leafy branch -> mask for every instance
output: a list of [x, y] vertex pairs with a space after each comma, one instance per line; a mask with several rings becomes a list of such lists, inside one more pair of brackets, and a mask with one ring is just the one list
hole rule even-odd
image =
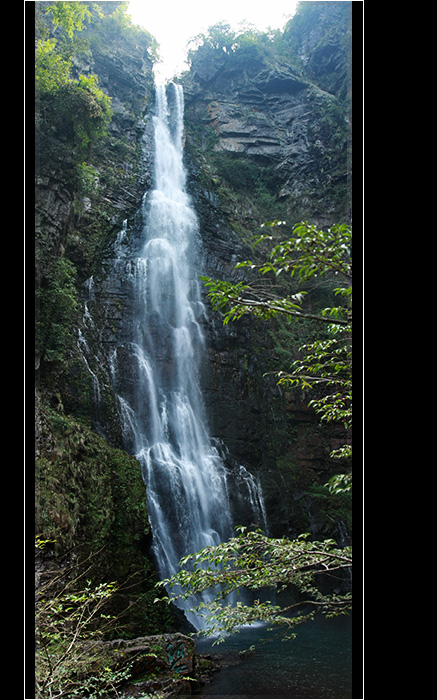
[[[279, 383], [311, 390], [318, 386], [323, 390], [323, 396], [312, 399], [309, 403], [325, 422], [341, 422], [347, 430], [352, 425], [352, 259], [351, 255], [352, 229], [350, 225], [334, 225], [325, 231], [305, 222], [296, 225], [290, 238], [275, 243], [277, 231], [287, 222], [275, 221], [262, 225], [273, 230], [255, 239], [254, 246], [265, 242], [274, 243], [266, 261], [255, 265], [250, 259], [239, 263], [235, 267], [256, 271], [260, 277], [269, 276], [274, 282], [281, 274], [306, 282], [325, 275], [336, 283], [332, 293], [341, 300], [341, 304], [325, 308], [318, 314], [303, 308], [306, 292], [302, 291], [284, 296], [272, 294], [275, 289], [274, 283], [267, 292], [265, 284], [241, 282], [235, 283], [203, 277], [213, 308], [223, 313], [223, 324], [236, 320], [247, 314], [251, 314], [257, 318], [266, 319], [282, 316], [289, 322], [296, 319], [314, 320], [325, 323], [330, 337], [304, 345], [299, 348], [301, 358], [294, 361], [288, 371], [282, 369], [275, 372]], [[330, 455], [337, 458], [351, 457], [351, 445], [345, 445]], [[335, 492], [339, 492], [341, 480], [329, 484], [329, 488]]]
[[[344, 225], [333, 226], [325, 232], [317, 230], [315, 226], [304, 222], [294, 227], [292, 236], [273, 246], [267, 260], [261, 264], [254, 264], [250, 259], [239, 263], [234, 267], [255, 270], [262, 275], [272, 273], [275, 279], [284, 272], [291, 277], [296, 276], [302, 281], [307, 281], [315, 276], [327, 274], [340, 275], [350, 283], [345, 287], [336, 287], [334, 294], [348, 297], [351, 306], [352, 289], [350, 282], [352, 277], [351, 249], [351, 227]], [[351, 322], [351, 315], [345, 306], [331, 307], [318, 314], [302, 311], [302, 302], [306, 293], [302, 291], [284, 298], [274, 297], [273, 299], [258, 288], [242, 282], [235, 284], [206, 277], [201, 278], [209, 289], [208, 295], [214, 307], [225, 313], [224, 324], [236, 319], [248, 312], [264, 318], [270, 318], [280, 313], [288, 317], [307, 318], [339, 326], [348, 327]], [[274, 241], [274, 235], [264, 234], [254, 241], [255, 246], [266, 241]], [[274, 221], [262, 225], [276, 228], [286, 223], [281, 221]]]
[[[323, 315], [313, 314], [309, 312], [305, 313], [301, 312], [301, 302], [306, 291], [295, 294], [288, 298], [277, 298], [273, 301], [266, 296], [260, 297], [253, 287], [241, 282], [234, 284], [226, 281], [216, 280], [201, 275], [201, 279], [209, 290], [208, 296], [216, 309], [224, 312], [224, 324], [238, 319], [247, 313], [251, 313], [259, 318], [268, 319], [280, 314], [291, 317], [321, 321], [332, 324], [332, 320]], [[348, 320], [337, 319], [336, 324], [344, 326], [348, 325]], [[236, 267], [249, 266], [245, 263], [240, 263]], [[342, 312], [339, 308], [337, 313]]]
[[[352, 602], [350, 594], [322, 594], [316, 585], [318, 576], [341, 579], [348, 575], [352, 562], [351, 547], [337, 548], [335, 541], [311, 542], [308, 534], [302, 535], [295, 540], [269, 538], [260, 531], [249, 531], [240, 526], [238, 535], [226, 542], [205, 548], [198, 553], [186, 556], [180, 561], [181, 571], [170, 579], [160, 582], [160, 586], [177, 587], [178, 593], [170, 600], [187, 599], [192, 595], [212, 591], [215, 596], [214, 601], [197, 605], [195, 610], [207, 619], [206, 635], [217, 634], [218, 638], [216, 643], [223, 640], [227, 634], [237, 632], [240, 625], [258, 621], [284, 626], [285, 631], [293, 630], [296, 625], [313, 617], [319, 613], [329, 616], [347, 613], [351, 610]], [[282, 590], [291, 585], [295, 586], [303, 596], [301, 600], [282, 606], [258, 599], [249, 605], [232, 599], [232, 595], [244, 591], [254, 591], [259, 597], [262, 590]]]

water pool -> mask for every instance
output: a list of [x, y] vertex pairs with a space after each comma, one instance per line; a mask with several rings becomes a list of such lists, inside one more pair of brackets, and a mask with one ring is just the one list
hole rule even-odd
[[[213, 639], [198, 640], [196, 644], [198, 654], [220, 654], [223, 667], [204, 688], [202, 698], [311, 698], [315, 699], [352, 698], [352, 623], [350, 615], [330, 619], [320, 618], [296, 627], [297, 636], [294, 640], [281, 641], [276, 632], [270, 632], [262, 626], [245, 628], [221, 644], [212, 647]], [[261, 637], [270, 641], [256, 647], [255, 651], [244, 654], [239, 653], [256, 643]]]

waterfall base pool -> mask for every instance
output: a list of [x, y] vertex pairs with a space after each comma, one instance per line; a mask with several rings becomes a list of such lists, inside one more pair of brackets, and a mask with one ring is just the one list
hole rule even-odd
[[[349, 615], [330, 619], [320, 618], [296, 627], [297, 638], [282, 642], [276, 631], [269, 631], [263, 627], [245, 628], [221, 644], [212, 646], [214, 640], [202, 639], [195, 642], [198, 654], [220, 655], [223, 667], [202, 690], [201, 698], [264, 698], [311, 698], [315, 699], [352, 698], [352, 622]], [[256, 646], [255, 651], [241, 653], [262, 638], [270, 641]]]

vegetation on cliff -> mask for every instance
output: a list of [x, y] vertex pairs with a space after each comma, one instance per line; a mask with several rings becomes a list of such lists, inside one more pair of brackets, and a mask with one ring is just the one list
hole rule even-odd
[[[81, 282], [101, 266], [105, 251], [116, 224], [117, 198], [133, 183], [127, 181], [138, 175], [140, 196], [143, 179], [139, 176], [139, 137], [134, 131], [145, 104], [146, 93], [138, 110], [138, 95], [131, 107], [130, 130], [117, 129], [116, 125], [120, 118], [112, 109], [112, 96], [101, 87], [101, 78], [89, 68], [102, 53], [100, 36], [110, 33], [113, 40], [112, 52], [115, 56], [120, 49], [141, 55], [150, 48], [152, 56], [155, 49], [151, 36], [131, 26], [125, 14], [127, 3], [37, 2], [35, 6], [36, 161], [37, 203], [35, 255], [36, 267], [37, 355], [41, 378], [74, 351], [73, 330], [79, 321], [78, 301]], [[150, 75], [153, 64], [150, 58]]]
[[[82, 3], [58, 2], [56, 3], [36, 3], [37, 17], [37, 36], [35, 56], [36, 113], [38, 118], [38, 130], [48, 132], [69, 142], [78, 162], [87, 154], [89, 144], [103, 133], [112, 116], [110, 105], [111, 101], [98, 85], [98, 77], [94, 74], [73, 76], [73, 57], [82, 48], [74, 37], [75, 33], [83, 30], [85, 21], [90, 22], [92, 18], [91, 3]], [[58, 38], [49, 35], [48, 15], [52, 16], [53, 32]], [[101, 14], [95, 6], [92, 12]]]
[[247, 22], [233, 28], [225, 20], [213, 25], [206, 31], [192, 38], [188, 55], [191, 71], [206, 82], [214, 73], [214, 67], [230, 71], [241, 70], [245, 76], [252, 75], [256, 69], [281, 65], [293, 71], [296, 75], [305, 80], [309, 79], [323, 89], [335, 95], [350, 109], [350, 70], [351, 10], [351, 2], [312, 2], [298, 2], [296, 12], [283, 29], [260, 31]]
[[[79, 329], [84, 314], [82, 282], [93, 273], [101, 273], [105, 258], [124, 217], [137, 210], [146, 183], [140, 141], [144, 132], [144, 117], [153, 87], [152, 65], [156, 57], [156, 43], [148, 33], [132, 25], [126, 13], [127, 3], [39, 2], [35, 3], [36, 191], [35, 273], [36, 285], [36, 434], [35, 529], [39, 545], [36, 550], [38, 580], [37, 601], [37, 634], [40, 691], [50, 694], [48, 684], [57, 682], [62, 671], [63, 696], [71, 696], [75, 674], [81, 676], [75, 654], [83, 654], [83, 641], [99, 634], [133, 636], [174, 629], [175, 622], [168, 610], [153, 603], [156, 574], [149, 555], [151, 533], [147, 515], [146, 494], [139, 462], [93, 430], [95, 392], [92, 377], [83, 357]], [[84, 606], [75, 606], [75, 614], [61, 614], [72, 600], [82, 597]], [[105, 617], [96, 614], [105, 602]], [[116, 623], [108, 626], [108, 616]]]

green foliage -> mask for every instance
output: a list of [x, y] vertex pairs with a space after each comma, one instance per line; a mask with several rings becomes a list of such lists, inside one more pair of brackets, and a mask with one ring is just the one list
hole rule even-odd
[[[324, 1], [316, 1], [310, 2], [298, 2], [295, 15], [287, 23], [284, 29], [283, 36], [285, 44], [294, 52], [299, 48], [302, 36], [311, 31], [316, 35], [316, 42], [312, 52], [313, 56], [327, 45], [338, 43], [342, 45], [346, 45], [349, 20], [350, 2], [333, 2], [328, 4]], [[318, 42], [317, 33], [313, 29], [323, 23], [323, 32], [319, 32]]]
[[[323, 391], [309, 402], [324, 422], [342, 422], [346, 430], [352, 426], [352, 267], [351, 251], [352, 229], [350, 225], [336, 225], [323, 231], [305, 222], [296, 225], [290, 238], [276, 242], [276, 233], [286, 222], [274, 221], [262, 225], [271, 229], [272, 233], [264, 234], [256, 240], [255, 245], [265, 242], [274, 243], [267, 260], [260, 264], [255, 264], [249, 260], [237, 264], [236, 268], [246, 268], [262, 277], [267, 276], [276, 281], [281, 274], [306, 283], [325, 275], [333, 285], [333, 294], [341, 300], [341, 304], [324, 308], [319, 315], [303, 309], [305, 291], [282, 297], [276, 295], [274, 285], [267, 290], [258, 283], [230, 282], [202, 277], [214, 308], [222, 312], [224, 324], [250, 314], [262, 319], [270, 319], [278, 316], [285, 317], [287, 321], [309, 319], [322, 322], [327, 325], [328, 337], [305, 344], [299, 348], [300, 358], [293, 362], [290, 369], [277, 371], [278, 383], [313, 390], [316, 386]], [[335, 458], [349, 458], [351, 454], [351, 445], [345, 445], [331, 453]], [[339, 481], [330, 483], [329, 487], [338, 492], [341, 487]], [[344, 487], [350, 489], [349, 476]]]
[[73, 126], [78, 138], [83, 153], [90, 142], [101, 136], [112, 117], [111, 104], [111, 98], [102, 91], [98, 86], [98, 81], [97, 76], [93, 75], [87, 76], [80, 75], [77, 82], [74, 86], [74, 90], [70, 92], [72, 99], [72, 103], [71, 107], [76, 110], [73, 117]]
[[71, 65], [71, 60], [65, 59], [56, 51], [56, 40], [52, 38], [46, 40], [42, 40], [38, 42], [35, 53], [35, 72], [36, 90], [37, 94], [51, 93], [67, 83], [70, 78]]
[[[35, 608], [35, 637], [36, 643], [35, 698], [63, 698], [118, 697], [117, 690], [121, 682], [129, 676], [130, 667], [110, 668], [111, 660], [96, 643], [116, 621], [113, 615], [107, 614], [107, 605], [119, 588], [115, 582], [93, 583], [89, 577], [84, 581], [88, 569], [84, 566], [82, 572], [74, 576], [71, 568], [62, 568], [51, 573], [36, 595]], [[39, 537], [36, 544], [39, 549], [45, 544]]]
[[223, 21], [211, 26], [208, 29], [208, 34], [201, 33], [192, 39], [192, 42], [198, 45], [208, 46], [210, 48], [223, 51], [226, 53], [230, 52], [235, 41], [235, 32], [228, 23]]
[[[178, 574], [160, 584], [180, 589], [173, 599], [188, 598], [193, 594], [212, 591], [215, 597], [214, 602], [201, 604], [195, 609], [206, 618], [207, 626], [204, 635], [217, 634], [217, 642], [222, 641], [228, 633], [238, 632], [240, 625], [261, 621], [282, 626], [286, 633], [292, 636], [294, 627], [320, 613], [328, 617], [350, 612], [352, 602], [350, 594], [323, 594], [317, 585], [317, 580], [321, 575], [326, 579], [338, 580], [349, 571], [351, 564], [351, 548], [337, 548], [335, 541], [311, 542], [307, 533], [294, 540], [269, 538], [260, 531], [249, 532], [241, 527], [237, 536], [219, 545], [207, 547], [196, 554], [185, 556], [180, 563], [182, 569]], [[292, 585], [301, 593], [301, 600], [283, 606], [260, 600], [266, 592], [281, 591]], [[248, 590], [259, 596], [251, 605], [227, 603], [225, 599], [229, 595], [244, 590]]]
[[[334, 226], [326, 231], [321, 231], [307, 224], [300, 224], [294, 228], [294, 238], [273, 247], [269, 261], [261, 269], [262, 273], [272, 270], [277, 277], [283, 270], [292, 276], [296, 274], [303, 280], [308, 280], [315, 276], [329, 274], [344, 280], [344, 286], [333, 288], [334, 295], [342, 297], [346, 304], [322, 309], [323, 318], [330, 321], [328, 328], [331, 334], [330, 338], [306, 344], [301, 347], [302, 358], [294, 362], [289, 372], [282, 371], [278, 372], [279, 384], [297, 385], [311, 390], [316, 386], [324, 386], [324, 395], [309, 402], [325, 422], [341, 422], [346, 430], [352, 426], [352, 296], [351, 229], [348, 225]], [[332, 452], [331, 456], [338, 458], [350, 458], [352, 450], [350, 445], [346, 445]], [[336, 492], [340, 487], [336, 481]], [[351, 487], [348, 480], [347, 490]]]
[[35, 539], [35, 547], [42, 550], [46, 547], [46, 545], [50, 543], [50, 544], [55, 543], [56, 540], [50, 539], [44, 539], [40, 536], [36, 536]]
[[[327, 422], [342, 422], [346, 430], [352, 426], [352, 404], [351, 353], [350, 336], [343, 333], [340, 340], [336, 337], [304, 345], [300, 349], [304, 354], [303, 358], [294, 362], [290, 372], [278, 372], [279, 384], [297, 385], [311, 390], [314, 386], [321, 385], [333, 392], [308, 402], [321, 415], [321, 419]], [[348, 451], [344, 448], [339, 452], [335, 451], [335, 456], [347, 457], [351, 456], [351, 449], [349, 445]]]
[[[330, 272], [345, 274], [349, 278], [351, 274], [349, 263], [344, 263], [343, 258], [350, 255], [345, 241], [350, 241], [350, 227], [334, 227], [325, 232], [319, 231], [313, 226], [303, 223], [296, 226], [293, 231], [294, 236], [275, 245], [272, 249], [267, 261], [258, 266], [249, 260], [237, 264], [235, 268], [246, 268], [259, 271], [261, 276], [271, 272], [276, 279], [283, 271], [292, 277], [296, 275], [302, 280], [308, 280], [312, 277]], [[234, 320], [249, 312], [263, 318], [270, 318], [282, 314], [288, 317], [309, 318], [347, 327], [346, 310], [343, 306], [323, 310], [321, 316], [302, 312], [302, 302], [306, 293], [302, 291], [287, 298], [271, 298], [263, 293], [261, 287], [242, 283], [234, 284], [202, 277], [209, 290], [208, 295], [211, 299], [215, 308], [225, 311], [224, 323]], [[273, 241], [272, 234], [264, 234], [255, 241], [255, 245], [265, 241]], [[275, 221], [263, 225], [277, 228], [286, 222]], [[334, 316], [335, 320], [326, 318]]]
[[[45, 539], [56, 539], [55, 549], [62, 552], [72, 548], [79, 542], [85, 542], [94, 552], [105, 546], [111, 550], [114, 558], [110, 568], [119, 567], [118, 579], [127, 572], [123, 567], [133, 561], [139, 542], [149, 531], [144, 484], [141, 477], [141, 468], [136, 460], [123, 451], [110, 447], [104, 439], [76, 420], [46, 408], [45, 413], [46, 430], [54, 447], [36, 462], [37, 510], [36, 524]], [[118, 556], [120, 552], [126, 553], [126, 562]], [[102, 553], [103, 560], [110, 555]]]
[[129, 13], [129, 2], [118, 2], [116, 9], [112, 12], [105, 10], [105, 14], [102, 19], [102, 27], [105, 40], [110, 42], [122, 38], [133, 44], [139, 44], [144, 46], [148, 56], [154, 62], [159, 61], [159, 45], [154, 36], [144, 29], [144, 28], [134, 24]]
[[[292, 237], [277, 244], [272, 248], [268, 261], [260, 267], [260, 272], [264, 274], [270, 271], [277, 276], [283, 272], [288, 273], [292, 276], [296, 275], [302, 280], [308, 280], [312, 277], [330, 272], [341, 275], [346, 279], [351, 279], [351, 243], [352, 231], [350, 225], [335, 225], [325, 231], [319, 230], [313, 225], [304, 222], [297, 224], [294, 228]], [[274, 235], [266, 234], [259, 238], [257, 242], [265, 240], [274, 241]], [[262, 225], [275, 228], [284, 223], [275, 221]]]
[[91, 18], [91, 13], [88, 7], [89, 3], [85, 2], [67, 2], [59, 1], [47, 6], [46, 11], [52, 14], [54, 27], [62, 27], [71, 39], [75, 31], [82, 31], [85, 21], [89, 22]]
[[[50, 64], [46, 70], [41, 71], [39, 99], [39, 105], [45, 125], [54, 128], [60, 136], [77, 146], [76, 158], [78, 159], [86, 155], [88, 144], [102, 135], [111, 118], [112, 114], [110, 106], [112, 100], [98, 86], [97, 77], [92, 75], [86, 77], [82, 75], [76, 80], [65, 78], [65, 69], [60, 77], [60, 70], [54, 76]], [[58, 66], [62, 60], [55, 56], [54, 65]]]
[[53, 263], [47, 274], [44, 286], [38, 290], [37, 295], [39, 303], [39, 312], [37, 316], [36, 331], [36, 347], [41, 358], [47, 362], [61, 362], [65, 360], [70, 349], [73, 336], [73, 320], [76, 312], [78, 300], [78, 293], [76, 285], [76, 270], [72, 262], [66, 258], [58, 258]]
[[[351, 492], [352, 488], [352, 478], [351, 474], [338, 474], [340, 475], [335, 475], [328, 481], [326, 485], [331, 493], [336, 495], [344, 493]], [[339, 458], [347, 458], [351, 456], [351, 452], [348, 445], [346, 445], [335, 452], [337, 453], [332, 455]]]
[[254, 217], [259, 212], [258, 222], [272, 213], [278, 215], [281, 206], [277, 201], [277, 194], [280, 181], [277, 174], [269, 167], [261, 165], [249, 157], [235, 157], [233, 153], [218, 152], [212, 149], [208, 155], [209, 166], [219, 175], [216, 180], [218, 185], [217, 192], [221, 198], [225, 207], [227, 203], [236, 199], [237, 206], [240, 198], [254, 210]]
[[77, 168], [78, 176], [78, 185], [79, 195], [87, 196], [96, 192], [99, 173], [94, 166], [90, 165], [83, 161]]
[[278, 32], [271, 30], [264, 32], [257, 30], [253, 25], [243, 22], [236, 28], [232, 28], [229, 23], [223, 21], [210, 26], [206, 33], [200, 33], [191, 40], [192, 45], [188, 53], [188, 59], [192, 61], [199, 49], [206, 50], [223, 55], [233, 64], [244, 64], [254, 59], [264, 60], [273, 54], [273, 48], [278, 38]]
[[[234, 284], [226, 281], [214, 280], [202, 275], [201, 279], [209, 290], [208, 295], [212, 302], [215, 309], [223, 311], [224, 315], [223, 321], [225, 325], [240, 318], [249, 312], [256, 317], [263, 319], [269, 319], [280, 313], [284, 314], [288, 317], [294, 316], [303, 317], [300, 303], [304, 293], [296, 294], [289, 298], [277, 299], [273, 302], [268, 302], [258, 297], [253, 286], [241, 282]], [[244, 266], [254, 267], [251, 262], [245, 261]], [[244, 265], [237, 264], [236, 268]]]
[[90, 21], [91, 15], [87, 3], [67, 2], [58, 2], [47, 6], [45, 12], [53, 15], [53, 25], [65, 30], [66, 38], [56, 39], [52, 37], [48, 39], [41, 38], [37, 40], [35, 55], [35, 73], [37, 114], [39, 118], [39, 128], [47, 131], [54, 130], [65, 139], [73, 142], [78, 148], [78, 157], [85, 153], [89, 143], [102, 135], [112, 116], [111, 107], [111, 99], [98, 86], [97, 76], [93, 75], [85, 76], [81, 75], [76, 79], [72, 77], [73, 56], [77, 47], [73, 39], [74, 31], [82, 31], [85, 20]]
[[[150, 535], [150, 527], [147, 514], [146, 494], [140, 466], [136, 459], [122, 450], [111, 447], [104, 438], [82, 423], [43, 404], [40, 408], [44, 426], [46, 447], [35, 462], [35, 521], [38, 549], [49, 547], [55, 563], [61, 561], [66, 553], [73, 553], [72, 562], [89, 557], [87, 577], [92, 579], [96, 586], [102, 582], [117, 580], [121, 590], [107, 603], [117, 615], [123, 613], [122, 627], [117, 626], [116, 635], [125, 637], [159, 633], [172, 628], [174, 622], [168, 606], [153, 604], [156, 573], [145, 553], [145, 543]], [[112, 628], [104, 631], [105, 636], [111, 632]]]

